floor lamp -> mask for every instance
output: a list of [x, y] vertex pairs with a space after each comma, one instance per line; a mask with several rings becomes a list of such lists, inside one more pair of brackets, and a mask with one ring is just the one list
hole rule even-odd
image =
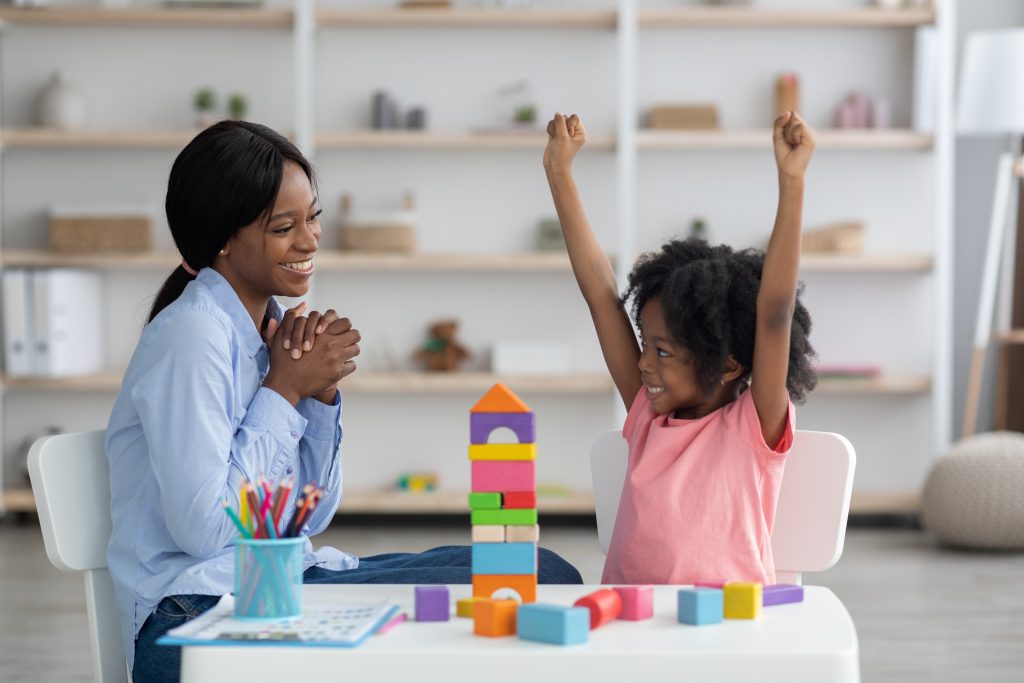
[[975, 31], [967, 36], [961, 74], [958, 107], [958, 132], [965, 135], [1005, 137], [1009, 146], [999, 159], [987, 241], [963, 424], [962, 437], [975, 433], [986, 351], [993, 338], [993, 320], [1001, 269], [1003, 273], [1003, 295], [1007, 304], [998, 324], [1000, 329], [995, 339], [1001, 343], [1024, 343], [1024, 330], [1009, 330], [1008, 304], [1012, 290], [1012, 270], [1016, 231], [1009, 228], [1008, 211], [1016, 186], [1015, 179], [1024, 178], [1024, 157], [1020, 156], [1021, 140], [1024, 129], [1024, 29]]

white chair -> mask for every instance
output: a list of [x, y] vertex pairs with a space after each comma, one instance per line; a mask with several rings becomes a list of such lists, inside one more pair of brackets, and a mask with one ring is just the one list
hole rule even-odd
[[112, 581], [107, 566], [106, 552], [111, 530], [109, 470], [105, 452], [105, 430], [50, 436], [37, 440], [31, 448], [28, 460], [30, 477], [48, 558], [54, 566], [63, 571], [84, 573], [94, 679], [99, 683], [124, 683], [129, 681]]
[[[833, 566], [842, 554], [856, 459], [854, 448], [846, 438], [833, 432], [796, 431], [792, 450], [787, 457], [771, 541], [778, 582], [800, 584], [803, 572], [823, 571]], [[600, 435], [594, 443], [590, 454], [599, 542], [603, 551], [607, 554], [625, 478], [627, 462], [627, 444], [618, 430]]]

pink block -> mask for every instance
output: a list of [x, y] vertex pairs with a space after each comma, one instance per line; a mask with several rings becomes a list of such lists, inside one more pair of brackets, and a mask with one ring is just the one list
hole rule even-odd
[[535, 491], [536, 487], [535, 468], [535, 461], [471, 461], [471, 468], [472, 492], [500, 492]]
[[620, 595], [622, 603], [622, 609], [618, 618], [622, 620], [640, 621], [653, 617], [653, 586], [646, 586], [631, 586], [615, 587], [614, 590]]

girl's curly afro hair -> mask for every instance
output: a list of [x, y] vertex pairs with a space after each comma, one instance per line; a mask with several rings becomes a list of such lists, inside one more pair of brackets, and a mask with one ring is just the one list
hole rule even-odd
[[[660, 297], [666, 325], [676, 342], [693, 353], [698, 382], [704, 391], [710, 392], [725, 369], [728, 356], [732, 355], [744, 369], [743, 381], [750, 381], [756, 326], [756, 304], [764, 261], [764, 252], [756, 249], [734, 250], [726, 245], [713, 246], [698, 237], [667, 242], [659, 251], [643, 254], [634, 265], [622, 300], [624, 304], [633, 297], [632, 314], [639, 327], [640, 313], [647, 301]], [[817, 377], [812, 365], [815, 353], [809, 341], [811, 322], [808, 311], [799, 299], [803, 289], [802, 283], [798, 291], [792, 323], [787, 382], [787, 389], [794, 402], [801, 403], [816, 384]]]

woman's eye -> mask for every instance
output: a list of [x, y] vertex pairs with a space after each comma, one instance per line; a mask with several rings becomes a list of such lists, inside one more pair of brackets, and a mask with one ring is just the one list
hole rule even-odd
[[272, 229], [272, 232], [276, 234], [285, 234], [291, 229], [292, 225], [284, 225], [286, 226], [281, 226], [277, 228]]
[[319, 219], [319, 218], [322, 213], [322, 209], [320, 209], [314, 214], [308, 218], [307, 217], [307, 222], [313, 222]]

